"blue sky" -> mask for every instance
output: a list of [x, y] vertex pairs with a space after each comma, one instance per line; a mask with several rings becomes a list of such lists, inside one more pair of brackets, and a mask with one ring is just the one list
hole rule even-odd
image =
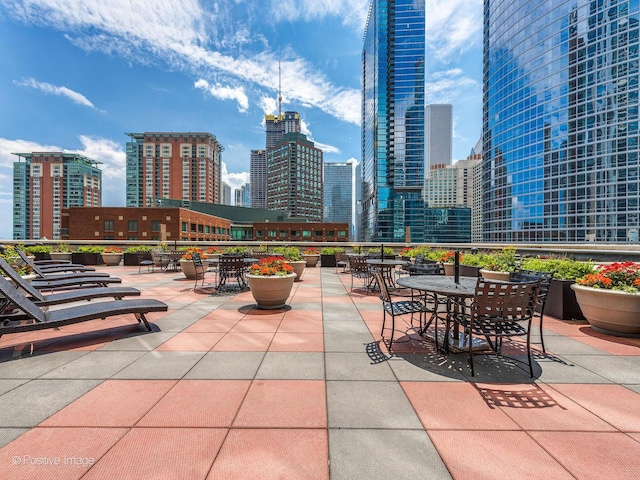
[[[322, 149], [327, 163], [360, 158], [360, 58], [369, 0], [0, 0], [0, 206], [8, 216], [0, 225], [0, 238], [12, 238], [12, 165], [17, 159], [13, 152], [52, 151], [78, 152], [103, 163], [103, 206], [125, 206], [125, 154], [126, 132], [163, 131], [204, 131], [213, 133], [224, 147], [224, 180], [235, 188], [248, 181], [250, 149], [264, 148], [264, 115], [277, 113], [278, 62], [281, 66], [283, 109], [301, 113], [303, 131]], [[427, 103], [452, 103], [454, 114], [454, 160], [465, 158], [481, 134], [482, 56], [482, 0], [426, 0], [427, 22]]]

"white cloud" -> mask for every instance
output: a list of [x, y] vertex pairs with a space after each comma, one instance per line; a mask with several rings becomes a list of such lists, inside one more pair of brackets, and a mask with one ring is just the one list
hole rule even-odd
[[[293, 101], [316, 107], [339, 119], [356, 125], [360, 123], [360, 90], [338, 86], [329, 81], [324, 73], [307, 61], [288, 51], [273, 52], [267, 49], [260, 53], [234, 56], [230, 53], [208, 49], [209, 41], [218, 34], [218, 30], [229, 28], [227, 18], [219, 12], [231, 6], [220, 7], [215, 2], [210, 13], [196, 0], [157, 0], [149, 2], [133, 2], [126, 0], [0, 0], [9, 14], [27, 23], [50, 26], [64, 32], [74, 44], [89, 51], [102, 51], [109, 54], [117, 54], [136, 62], [151, 58], [158, 62], [166, 62], [170, 67], [196, 73], [197, 77], [220, 79], [222, 75], [234, 79], [234, 83], [242, 82], [261, 88], [276, 89], [274, 81], [278, 76], [278, 61], [282, 60], [282, 82], [284, 93]], [[276, 10], [283, 12], [297, 6], [301, 18], [310, 19], [342, 15], [349, 19], [365, 18], [367, 5], [361, 0], [304, 0], [295, 3], [289, 2]], [[221, 87], [217, 92], [221, 95], [231, 95], [242, 104], [243, 99], [237, 87]], [[242, 8], [257, 8], [243, 3]], [[256, 21], [265, 20], [264, 13]]]
[[453, 57], [455, 53], [464, 51], [472, 47], [478, 41], [482, 40], [483, 18], [483, 2], [478, 0], [429, 0], [427, 7], [426, 24], [426, 33], [428, 48], [438, 59], [445, 62]]
[[331, 145], [325, 144], [319, 142], [314, 140], [314, 144], [316, 148], [318, 148], [322, 150], [324, 154], [331, 153], [336, 154], [340, 154], [341, 150], [337, 147]]
[[464, 72], [459, 69], [451, 69], [433, 73], [426, 81], [425, 90], [425, 98], [427, 104], [438, 103], [454, 103], [454, 100], [474, 89], [482, 89], [477, 81], [469, 77], [464, 76]]
[[14, 81], [16, 85], [29, 87], [43, 92], [47, 94], [51, 94], [65, 97], [80, 105], [86, 106], [91, 108], [96, 109], [93, 103], [86, 98], [85, 96], [66, 87], [62, 86], [58, 86], [44, 82], [40, 82], [32, 78], [24, 78], [22, 82]]
[[221, 169], [222, 181], [230, 185], [232, 190], [240, 187], [245, 184], [250, 183], [250, 172], [230, 173], [229, 174], [226, 163], [223, 160]]
[[230, 99], [231, 100], [235, 100], [238, 104], [238, 111], [242, 113], [247, 111], [249, 104], [249, 100], [242, 87], [234, 87], [222, 86], [219, 82], [212, 86], [205, 79], [199, 79], [194, 84], [195, 87], [203, 90], [215, 97], [224, 100]]
[[342, 19], [343, 24], [352, 26], [357, 29], [363, 30], [365, 25], [369, 4], [370, 2], [366, 0], [271, 0], [270, 6], [272, 18], [276, 21], [292, 21], [298, 19], [303, 19], [306, 21], [312, 21], [328, 17], [336, 17]]

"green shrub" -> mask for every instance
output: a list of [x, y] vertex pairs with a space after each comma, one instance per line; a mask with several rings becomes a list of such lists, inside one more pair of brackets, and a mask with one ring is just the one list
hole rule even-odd
[[103, 252], [105, 248], [104, 246], [94, 245], [83, 245], [85, 246], [80, 246], [76, 251], [79, 253], [96, 253], [98, 254]]
[[65, 243], [58, 243], [55, 248], [54, 251], [60, 253], [69, 253], [71, 252], [71, 248], [69, 244]]
[[521, 263], [520, 267], [527, 270], [546, 271], [556, 271], [554, 278], [558, 279], [575, 281], [576, 279], [593, 272], [596, 266], [592, 261], [584, 262], [566, 258], [553, 258], [543, 259], [537, 257], [533, 258], [525, 258]]
[[124, 252], [127, 253], [151, 252], [153, 249], [153, 247], [148, 245], [135, 245], [127, 248]]
[[24, 247], [24, 251], [28, 253], [33, 255], [38, 254], [42, 254], [49, 253], [52, 251], [52, 247], [49, 245], [31, 245], [33, 246], [28, 246]]

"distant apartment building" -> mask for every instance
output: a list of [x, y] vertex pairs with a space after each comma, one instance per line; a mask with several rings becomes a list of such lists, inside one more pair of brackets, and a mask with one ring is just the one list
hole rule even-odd
[[481, 182], [481, 178], [474, 177], [474, 168], [482, 161], [477, 159], [475, 160], [460, 160], [452, 165], [437, 165], [432, 167], [425, 183], [425, 202], [427, 206], [432, 207], [436, 206], [440, 207], [444, 206], [448, 207], [463, 206], [471, 208], [473, 205], [473, 192], [476, 182]]
[[222, 202], [221, 154], [224, 149], [213, 134], [204, 132], [147, 132], [126, 134], [132, 139], [126, 145], [126, 207], [147, 207], [154, 206], [154, 198], [168, 198], [189, 201], [217, 203]]
[[54, 240], [61, 239], [61, 223], [63, 208], [87, 206], [96, 207], [101, 206], [101, 171], [98, 167], [99, 162], [79, 154], [56, 152], [33, 152], [31, 153], [15, 153], [19, 159], [13, 166], [13, 238], [17, 240], [38, 239], [45, 237]]
[[349, 237], [351, 241], [358, 241], [359, 227], [360, 218], [358, 214], [358, 201], [361, 182], [359, 164], [353, 159], [346, 162], [323, 163], [323, 222], [347, 222], [350, 226]]
[[265, 149], [273, 148], [282, 141], [284, 135], [290, 133], [300, 133], [300, 116], [298, 112], [288, 111], [283, 114], [275, 115], [265, 115], [266, 138]]
[[479, 173], [478, 166], [482, 161], [471, 154], [467, 160], [461, 160], [452, 165], [445, 165], [441, 164], [432, 166], [425, 183], [425, 204], [426, 208], [425, 225], [425, 242], [469, 242], [472, 238], [472, 219], [481, 216], [482, 210], [474, 213], [474, 209], [478, 208], [474, 194], [477, 190], [477, 186], [482, 184], [481, 176], [475, 176]]
[[231, 239], [231, 222], [226, 219], [183, 208], [167, 207], [113, 207], [85, 208], [74, 207], [63, 210], [63, 218], [62, 240], [133, 240], [155, 242], [189, 241], [193, 242], [204, 241], [222, 241]]
[[345, 242], [349, 241], [349, 223], [301, 222], [253, 222], [253, 240], [257, 241], [300, 242], [304, 241], [313, 242]]
[[241, 187], [234, 190], [235, 202], [234, 206], [245, 207], [251, 207], [251, 188], [250, 184], [246, 183], [241, 186]]
[[453, 116], [452, 105], [448, 104], [430, 104], [425, 106], [425, 170], [427, 171], [436, 165], [451, 165], [452, 161]]
[[266, 150], [261, 149], [259, 150], [251, 150], [250, 163], [251, 202], [249, 206], [256, 209], [266, 209], [267, 175], [266, 154]]
[[283, 140], [272, 148], [267, 149], [267, 170], [268, 174], [267, 197], [267, 209], [285, 212], [289, 217], [301, 218], [313, 222], [318, 222], [322, 220], [323, 212], [323, 174], [322, 170], [323, 160], [323, 152], [318, 148], [305, 135], [298, 133], [288, 133], [283, 136]]
[[228, 183], [224, 182], [222, 182], [222, 199], [220, 203], [224, 205], [230, 205], [232, 204], [232, 200], [231, 187]]

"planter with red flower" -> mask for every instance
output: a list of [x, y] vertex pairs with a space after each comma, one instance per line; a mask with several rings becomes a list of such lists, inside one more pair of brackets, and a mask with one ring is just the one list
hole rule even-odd
[[202, 275], [202, 272], [196, 272], [195, 263], [194, 265], [192, 254], [197, 253], [203, 257], [203, 250], [198, 247], [189, 247], [182, 256], [179, 261], [180, 267], [186, 278], [194, 280], [197, 278], [200, 279]]
[[107, 266], [115, 266], [119, 265], [122, 260], [123, 256], [122, 249], [115, 247], [106, 247], [101, 253], [101, 258], [103, 263]]
[[304, 250], [302, 256], [306, 263], [306, 267], [315, 267], [320, 259], [320, 252], [315, 247], [311, 247]]
[[250, 271], [246, 276], [251, 293], [260, 309], [277, 309], [285, 307], [296, 277], [292, 266], [282, 257], [267, 257], [261, 259], [259, 263], [251, 266]]
[[640, 263], [623, 262], [606, 265], [602, 265], [594, 272], [576, 280], [576, 284], [570, 287], [575, 291], [577, 301], [586, 319], [594, 330], [618, 336], [640, 337]]

